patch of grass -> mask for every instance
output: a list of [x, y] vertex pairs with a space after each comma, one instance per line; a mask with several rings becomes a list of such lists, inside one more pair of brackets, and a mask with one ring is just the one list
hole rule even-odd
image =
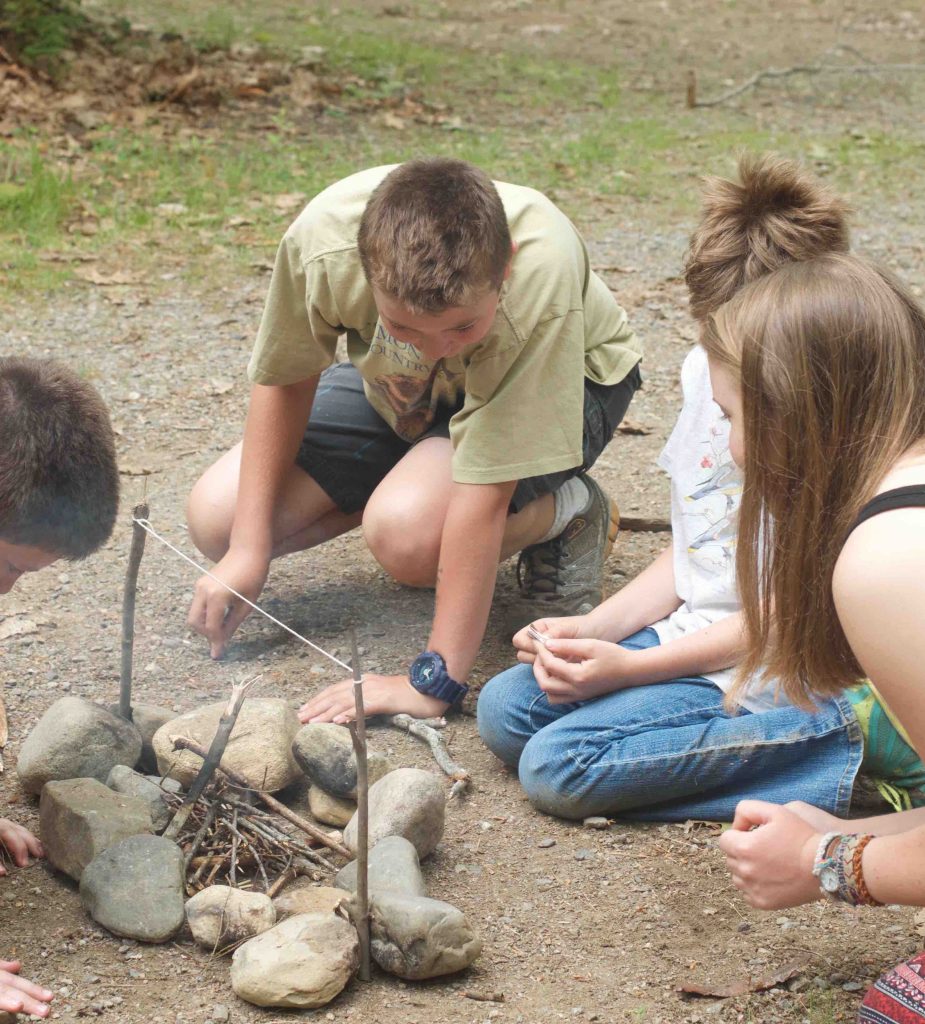
[[0, 169], [0, 236], [11, 238], [30, 245], [41, 244], [54, 235], [64, 224], [73, 207], [76, 197], [76, 187], [70, 176], [59, 171], [44, 159], [36, 147], [28, 150], [8, 153], [5, 164]]

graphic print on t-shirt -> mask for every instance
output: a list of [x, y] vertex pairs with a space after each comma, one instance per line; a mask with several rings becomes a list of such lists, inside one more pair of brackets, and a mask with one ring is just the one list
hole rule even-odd
[[378, 373], [372, 380], [366, 380], [367, 395], [375, 408], [381, 409], [383, 402], [393, 414], [395, 432], [406, 441], [413, 441], [419, 437], [433, 424], [438, 404], [456, 405], [464, 387], [464, 373], [448, 369], [443, 359], [429, 365], [414, 346], [396, 339], [379, 322], [370, 347], [370, 355], [385, 360], [403, 372]]
[[694, 489], [682, 495], [684, 510], [682, 514], [687, 521], [688, 551], [704, 572], [728, 573], [733, 564], [736, 532], [735, 514], [742, 491], [741, 476], [731, 457], [728, 447], [728, 430], [724, 428], [726, 422], [718, 418], [710, 424], [708, 436], [698, 446], [704, 451], [696, 468], [688, 477], [688, 481], [695, 482]]

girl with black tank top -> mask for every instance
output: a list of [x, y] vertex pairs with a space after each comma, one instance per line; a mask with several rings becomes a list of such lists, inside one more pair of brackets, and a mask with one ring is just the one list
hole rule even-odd
[[[739, 518], [737, 573], [748, 631], [749, 651], [741, 666], [742, 680], [765, 667], [793, 703], [836, 693], [867, 677], [881, 701], [877, 708], [922, 758], [925, 748], [925, 314], [905, 288], [885, 272], [854, 257], [837, 254], [783, 267], [742, 290], [713, 317], [704, 334], [714, 396], [731, 420], [731, 453], [744, 466], [745, 490]], [[925, 906], [925, 807], [863, 820], [844, 821], [808, 805], [742, 801], [732, 828], [720, 840], [734, 884], [754, 907], [776, 910], [827, 897], [855, 904]], [[925, 1020], [925, 954], [886, 973], [864, 998], [858, 1020], [880, 1022]]]

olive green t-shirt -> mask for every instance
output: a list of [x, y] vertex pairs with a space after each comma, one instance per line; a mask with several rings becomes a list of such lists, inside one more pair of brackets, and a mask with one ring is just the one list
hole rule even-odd
[[454, 481], [481, 484], [511, 481], [572, 468], [582, 463], [584, 377], [608, 385], [620, 382], [640, 360], [641, 349], [623, 311], [601, 279], [591, 272], [587, 251], [573, 224], [543, 194], [526, 187], [496, 182], [517, 248], [490, 332], [482, 341], [449, 358], [430, 362], [412, 345], [395, 340], [382, 325], [358, 255], [356, 240], [360, 219], [371, 192], [393, 167], [380, 167], [358, 173], [330, 186], [311, 201], [288, 230], [280, 245], [248, 373], [253, 382], [266, 385], [288, 385], [318, 374], [334, 361], [338, 337], [346, 333], [348, 357], [363, 377], [367, 399], [399, 436], [412, 442], [431, 426], [439, 404], [462, 407], [450, 419]]

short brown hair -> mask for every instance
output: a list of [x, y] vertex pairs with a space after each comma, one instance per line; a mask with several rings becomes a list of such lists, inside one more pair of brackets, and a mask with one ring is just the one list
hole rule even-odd
[[692, 315], [701, 322], [728, 300], [743, 286], [789, 262], [802, 261], [833, 252], [848, 252], [847, 205], [833, 192], [794, 162], [770, 154], [742, 156], [738, 166], [739, 182], [711, 176], [704, 181], [701, 219], [691, 238], [685, 264], [685, 275]]
[[362, 216], [358, 234], [359, 253], [368, 282], [415, 313], [438, 313], [450, 307], [468, 304], [489, 289], [500, 289], [511, 254], [511, 238], [504, 207], [492, 180], [480, 169], [464, 161], [445, 157], [410, 161], [391, 171], [372, 193]]
[[83, 558], [102, 546], [112, 532], [118, 504], [119, 486], [113, 432], [105, 405], [94, 388], [62, 364], [46, 359], [0, 357], [0, 536], [9, 543], [34, 546], [50, 554], [73, 559]]
[[737, 572], [749, 646], [728, 699], [733, 701], [752, 677], [778, 681], [790, 701], [806, 706], [813, 694], [835, 694], [863, 675], [840, 624], [832, 592], [834, 568], [857, 515], [897, 459], [925, 437], [925, 313], [903, 285], [882, 269], [846, 254], [832, 254], [813, 260], [786, 265], [741, 290], [706, 323], [702, 342], [709, 356], [738, 375], [742, 390], [745, 455], [745, 485], [738, 519]]

